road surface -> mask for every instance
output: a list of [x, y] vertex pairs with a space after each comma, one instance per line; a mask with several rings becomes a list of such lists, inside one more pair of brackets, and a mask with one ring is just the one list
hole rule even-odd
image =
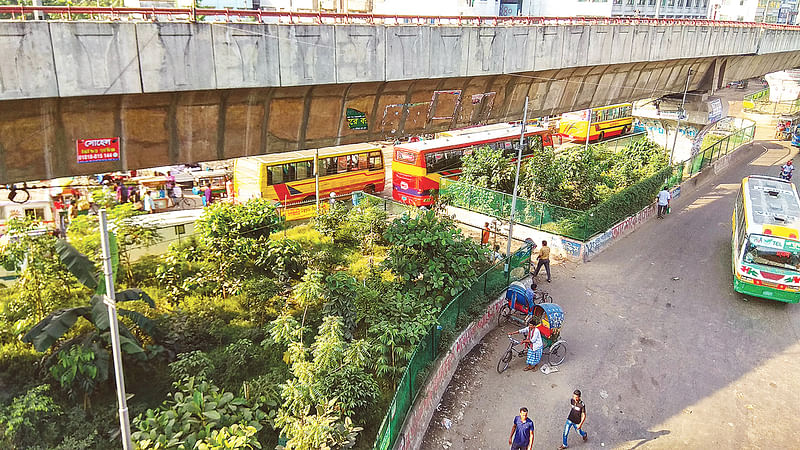
[[[523, 372], [524, 361], [516, 358], [507, 372], [498, 375], [494, 367], [507, 345], [505, 333], [518, 327], [508, 325], [494, 331], [462, 362], [428, 431], [423, 449], [506, 449], [512, 421], [520, 406], [527, 406], [536, 427], [534, 449], [557, 449], [573, 389], [582, 389], [587, 409], [588, 442], [584, 443], [572, 431], [569, 448], [591, 449], [608, 448], [719, 448], [796, 448], [800, 447], [800, 306], [747, 297], [732, 290], [730, 247], [732, 207], [741, 178], [750, 174], [771, 174], [796, 151], [786, 143], [756, 141], [753, 161], [732, 167], [699, 190], [676, 200], [666, 220], [652, 220], [584, 265], [561, 265], [554, 268], [553, 284], [545, 286], [567, 313], [561, 336], [568, 341], [568, 354], [558, 373]], [[760, 127], [758, 136], [767, 140], [774, 131], [768, 126]], [[453, 422], [449, 430], [440, 425], [445, 417]]]

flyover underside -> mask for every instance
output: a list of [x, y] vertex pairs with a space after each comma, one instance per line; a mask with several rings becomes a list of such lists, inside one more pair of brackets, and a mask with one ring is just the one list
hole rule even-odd
[[[727, 81], [759, 76], [782, 69], [800, 66], [800, 51], [771, 54], [689, 59], [574, 68], [505, 75], [273, 88], [261, 88], [1, 101], [0, 106], [0, 183], [5, 183], [223, 159], [366, 141], [400, 138], [478, 124], [521, 120], [525, 96], [530, 98], [529, 117], [549, 115], [583, 108], [652, 97], [683, 91], [688, 69], [694, 69], [689, 89], [706, 90]], [[75, 144], [78, 139], [117, 137], [121, 138], [121, 161], [77, 164]]]

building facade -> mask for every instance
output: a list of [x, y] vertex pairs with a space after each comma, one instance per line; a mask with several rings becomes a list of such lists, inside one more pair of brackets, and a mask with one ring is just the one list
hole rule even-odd
[[[708, 18], [708, 12], [710, 7], [709, 0], [612, 0], [613, 4], [611, 16], [616, 17], [630, 17], [663, 18], [704, 19]], [[754, 0], [744, 0], [747, 1], [756, 1]]]

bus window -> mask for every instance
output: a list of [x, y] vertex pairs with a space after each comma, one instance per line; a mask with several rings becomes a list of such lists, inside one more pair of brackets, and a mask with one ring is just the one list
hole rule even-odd
[[337, 159], [337, 169], [336, 173], [344, 173], [348, 171], [348, 157], [346, 156], [339, 156]]
[[274, 166], [268, 167], [268, 185], [275, 185], [283, 183], [283, 165], [276, 165]]
[[373, 152], [369, 154], [369, 169], [371, 170], [382, 169], [382, 156], [380, 152]]
[[296, 172], [296, 180], [301, 180], [313, 177], [313, 166], [312, 161], [299, 161], [301, 162], [294, 163]]
[[400, 150], [395, 150], [395, 160], [401, 162], [410, 163], [414, 163], [416, 159], [416, 155], [411, 152]]
[[358, 170], [365, 170], [369, 169], [369, 155], [366, 153], [362, 153], [364, 154], [359, 154], [358, 165]]
[[283, 165], [282, 165], [284, 177], [283, 180], [284, 183], [289, 182], [296, 181], [296, 171], [293, 163], [288, 163]]
[[350, 171], [355, 171], [359, 170], [359, 156], [358, 154], [354, 154], [352, 155], [348, 155], [347, 158], [347, 170]]

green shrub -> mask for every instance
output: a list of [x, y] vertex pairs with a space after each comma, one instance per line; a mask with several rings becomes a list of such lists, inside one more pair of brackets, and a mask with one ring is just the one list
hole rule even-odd
[[49, 393], [50, 389], [49, 385], [39, 385], [28, 390], [24, 395], [14, 398], [10, 405], [0, 410], [0, 424], [5, 438], [11, 444], [19, 446], [29, 445], [38, 442], [41, 438], [40, 425], [61, 415], [61, 409], [53, 400]]
[[109, 352], [95, 344], [88, 347], [81, 345], [75, 345], [57, 352], [57, 362], [49, 368], [50, 373], [72, 400], [82, 396], [84, 409], [89, 409], [89, 398], [98, 386], [108, 379], [109, 370]]
[[278, 316], [286, 304], [286, 296], [282, 293], [283, 288], [275, 281], [266, 277], [258, 277], [244, 282], [241, 293], [237, 298], [241, 309], [243, 310], [250, 320], [259, 325], [264, 325]]
[[209, 379], [210, 375], [214, 372], [215, 368], [214, 364], [207, 354], [198, 350], [177, 354], [177, 360], [169, 364], [170, 376], [176, 383], [184, 379], [194, 377], [199, 380]]
[[291, 278], [298, 278], [304, 271], [306, 266], [305, 257], [301, 246], [297, 242], [287, 239], [281, 239], [279, 240], [269, 240], [266, 244], [256, 256], [256, 265], [260, 267], [267, 273], [279, 279], [284, 280]]
[[218, 432], [235, 424], [244, 427], [252, 427], [259, 432], [269, 421], [269, 416], [261, 408], [257, 402], [250, 403], [227, 392], [206, 381], [198, 381], [191, 378], [183, 382], [174, 384], [177, 389], [158, 409], [150, 409], [133, 419], [133, 427], [136, 431], [132, 434], [132, 438], [141, 449], [152, 449], [161, 448], [187, 450], [195, 448], [196, 444], [212, 437], [214, 431]]

